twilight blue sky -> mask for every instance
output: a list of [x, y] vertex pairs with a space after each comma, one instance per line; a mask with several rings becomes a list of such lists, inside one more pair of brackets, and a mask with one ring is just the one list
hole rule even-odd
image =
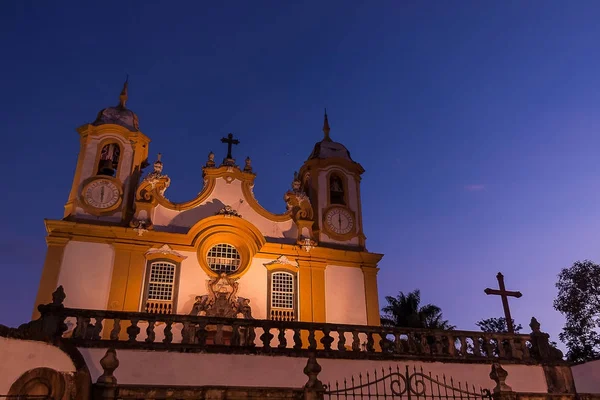
[[556, 340], [563, 318], [552, 309], [557, 272], [579, 258], [600, 261], [599, 121], [597, 109], [600, 105], [599, 4], [594, 1], [454, 1], [231, 1], [224, 5], [205, 2], [107, 1], [92, 3], [21, 1], [0, 2], [0, 132], [3, 144], [0, 241], [2, 277], [0, 281], [0, 324], [16, 325], [29, 319], [45, 254], [43, 218], [61, 218], [70, 187], [79, 147], [76, 127], [93, 120], [101, 108], [116, 104], [125, 75], [130, 74], [129, 107], [138, 113], [142, 131], [152, 138], [151, 153], [162, 152], [166, 172], [173, 179], [166, 195], [175, 202], [190, 199], [202, 189], [201, 166], [212, 148], [220, 159], [226, 153], [218, 139], [231, 130], [242, 141], [233, 154], [239, 159], [251, 155], [257, 175], [255, 193], [262, 205], [274, 212], [284, 211], [282, 196], [292, 177], [320, 138], [323, 107], [328, 107], [333, 139], [344, 143], [366, 170], [362, 185], [364, 219], [369, 251], [384, 253], [379, 279], [380, 297], [420, 288], [424, 300], [441, 306], [446, 317], [461, 329], [474, 329], [477, 319], [502, 315], [500, 299], [484, 295], [483, 288], [496, 285], [495, 273], [504, 272], [509, 289], [521, 289], [524, 298], [512, 301], [515, 320], [525, 326], [534, 314]]

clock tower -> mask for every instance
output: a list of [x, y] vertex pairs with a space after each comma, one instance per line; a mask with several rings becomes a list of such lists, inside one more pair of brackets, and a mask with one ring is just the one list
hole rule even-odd
[[361, 176], [364, 171], [363, 167], [352, 159], [349, 152], [343, 144], [333, 141], [330, 137], [330, 128], [327, 114], [325, 111], [323, 129], [324, 139], [316, 143], [313, 150], [308, 159], [300, 169], [299, 174], [304, 192], [308, 194], [312, 204], [316, 222], [313, 230], [319, 243], [334, 246], [350, 247], [359, 250], [365, 250], [365, 237], [363, 233], [361, 207], [360, 186]]
[[139, 130], [139, 123], [137, 115], [126, 107], [128, 96], [128, 82], [126, 81], [121, 92], [118, 106], [101, 109], [93, 123], [85, 124], [77, 129], [80, 136], [80, 149], [71, 190], [65, 209], [64, 217], [68, 220], [94, 220], [119, 224], [126, 224], [131, 217], [134, 191], [142, 169], [146, 163], [150, 139]]

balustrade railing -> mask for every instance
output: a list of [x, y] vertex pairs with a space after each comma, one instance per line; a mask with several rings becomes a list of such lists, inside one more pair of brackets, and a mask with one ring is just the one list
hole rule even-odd
[[502, 360], [506, 362], [524, 363], [537, 362], [531, 355], [531, 335], [502, 334], [464, 331], [441, 331], [421, 329], [380, 327], [324, 323], [205, 317], [184, 315], [74, 309], [62, 308], [58, 319], [64, 322], [62, 338], [82, 347], [99, 347], [161, 349], [179, 350], [189, 352], [205, 352], [303, 354], [316, 351], [320, 357], [344, 358], [423, 359], [448, 359], [476, 361]]

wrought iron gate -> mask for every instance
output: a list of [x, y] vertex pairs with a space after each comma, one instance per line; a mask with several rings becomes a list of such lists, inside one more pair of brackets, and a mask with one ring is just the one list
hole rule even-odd
[[334, 385], [327, 385], [325, 393], [325, 399], [379, 399], [428, 400], [491, 400], [492, 396], [490, 390], [476, 387], [465, 382], [455, 382], [451, 376], [448, 380], [445, 375], [432, 377], [431, 373], [424, 373], [422, 367], [418, 370], [414, 367], [410, 370], [407, 365], [403, 372], [397, 365], [395, 370], [390, 366], [387, 372], [383, 367], [379, 372], [375, 370], [373, 374], [366, 373], [365, 375], [359, 374], [356, 380], [353, 375], [349, 382], [346, 378], [343, 382], [336, 381]]

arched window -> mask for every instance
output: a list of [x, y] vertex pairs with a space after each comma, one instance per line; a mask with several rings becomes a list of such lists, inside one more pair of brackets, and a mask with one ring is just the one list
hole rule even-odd
[[339, 204], [344, 205], [346, 204], [345, 200], [345, 196], [344, 183], [340, 176], [336, 174], [332, 174], [329, 179], [329, 196], [330, 204]]
[[241, 258], [239, 253], [235, 247], [229, 244], [221, 243], [210, 248], [207, 255], [207, 262], [210, 269], [218, 273], [223, 273], [230, 274], [236, 272], [240, 266]]
[[289, 272], [279, 271], [271, 271], [269, 279], [269, 319], [279, 321], [292, 321], [297, 320], [296, 299], [296, 275]]
[[146, 280], [142, 310], [145, 312], [161, 314], [172, 314], [176, 310], [177, 280], [178, 266], [172, 262], [164, 260], [158, 260], [156, 261], [148, 262], [147, 267]]
[[100, 153], [100, 157], [97, 174], [100, 175], [115, 176], [119, 165], [120, 149], [119, 145], [116, 143], [110, 143], [103, 146]]

